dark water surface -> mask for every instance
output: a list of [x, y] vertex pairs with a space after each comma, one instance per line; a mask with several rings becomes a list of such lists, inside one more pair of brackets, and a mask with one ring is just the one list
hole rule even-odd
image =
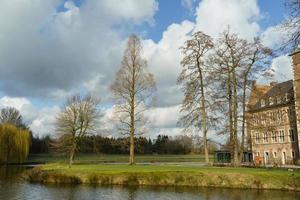
[[155, 200], [159, 199], [166, 200], [300, 200], [300, 193], [295, 192], [277, 191], [237, 190], [239, 189], [222, 189], [175, 187], [122, 187], [120, 186], [106, 187], [82, 185], [75, 186], [65, 185], [63, 186], [51, 185], [31, 184], [21, 179], [20, 175], [24, 170], [24, 168], [10, 166], [8, 167], [0, 167], [0, 200], [61, 200], [92, 200], [96, 199], [111, 200]]

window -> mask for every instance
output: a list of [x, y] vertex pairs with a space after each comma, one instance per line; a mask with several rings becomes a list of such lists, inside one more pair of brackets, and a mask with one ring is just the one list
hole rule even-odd
[[289, 116], [291, 117], [293, 113], [292, 109], [289, 109]]
[[263, 136], [264, 143], [268, 143], [268, 134], [266, 133], [264, 133], [264, 138]]
[[276, 143], [277, 141], [277, 131], [272, 131], [272, 143]]
[[273, 152], [273, 157], [276, 158], [277, 158], [277, 152]]
[[274, 103], [274, 101], [272, 97], [269, 97], [269, 105], [273, 105]]
[[281, 96], [278, 96], [277, 99], [277, 104], [280, 104], [282, 101]]
[[284, 142], [285, 141], [284, 134], [284, 130], [280, 130], [279, 133], [279, 142]]
[[291, 129], [290, 128], [289, 133], [290, 142], [295, 142], [295, 138], [293, 129]]
[[271, 119], [273, 123], [275, 120], [275, 113], [273, 112], [271, 112]]
[[285, 101], [288, 102], [289, 100], [289, 96], [286, 92], [285, 97]]
[[263, 99], [261, 99], [261, 107], [265, 107], [265, 100]]
[[255, 142], [258, 143], [259, 143], [260, 140], [259, 133], [256, 133], [255, 136]]
[[295, 157], [295, 153], [296, 152], [292, 151], [292, 155], [291, 153], [293, 160]]
[[277, 113], [278, 118], [276, 118], [280, 121], [282, 121], [282, 115], [281, 110], [278, 110]]

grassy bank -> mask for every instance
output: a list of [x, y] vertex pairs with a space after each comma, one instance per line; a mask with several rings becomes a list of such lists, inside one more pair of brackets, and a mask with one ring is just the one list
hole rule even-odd
[[[148, 162], [152, 163], [159, 162], [204, 162], [205, 160], [204, 156], [202, 155], [197, 155], [193, 154], [195, 155], [136, 155], [136, 162]], [[128, 155], [121, 155], [91, 154], [79, 154], [75, 159], [75, 163], [82, 163], [80, 164], [87, 163], [91, 164], [94, 163], [112, 163], [116, 162], [117, 163], [128, 162]], [[28, 159], [27, 162], [34, 163], [64, 163], [68, 160], [65, 155], [61, 154], [31, 154]], [[211, 161], [213, 158], [213, 156], [210, 156]]]
[[237, 188], [260, 189], [295, 190], [300, 190], [300, 171], [289, 172], [288, 170], [280, 169], [264, 169], [242, 168], [229, 168], [203, 167], [188, 165], [141, 165], [131, 166], [118, 164], [84, 165], [75, 165], [70, 168], [64, 164], [48, 164], [30, 170], [25, 177], [28, 181], [44, 183], [67, 183], [78, 184], [82, 183], [87, 184], [110, 185], [146, 185], [169, 186], [186, 186], [209, 187]]

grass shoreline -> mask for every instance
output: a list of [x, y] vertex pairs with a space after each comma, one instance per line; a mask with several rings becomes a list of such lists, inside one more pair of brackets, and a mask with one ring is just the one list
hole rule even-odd
[[226, 188], [249, 189], [261, 189], [284, 190], [289, 190], [300, 191], [300, 171], [296, 170], [291, 172], [286, 169], [272, 169], [252, 168], [206, 167], [183, 165], [139, 165], [131, 166], [124, 164], [85, 164], [73, 165], [71, 169], [65, 164], [48, 164], [33, 168], [26, 173], [24, 177], [27, 181], [45, 184], [51, 183], [54, 184], [82, 184], [105, 185], [149, 186], [182, 186], [205, 187]]

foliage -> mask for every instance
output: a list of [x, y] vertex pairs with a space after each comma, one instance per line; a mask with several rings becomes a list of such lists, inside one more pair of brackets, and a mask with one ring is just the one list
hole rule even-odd
[[[185, 136], [170, 137], [165, 135], [158, 135], [156, 139], [152, 140], [150, 138], [140, 137], [135, 138], [135, 153], [140, 155], [151, 154], [161, 154], [159, 155], [167, 154], [171, 155], [172, 154], [180, 155], [194, 153], [201, 153], [204, 151], [202, 139], [198, 137], [196, 138]], [[78, 144], [77, 150], [81, 153], [86, 154], [129, 154], [129, 137], [121, 137], [117, 138], [111, 137], [104, 137], [99, 135], [95, 135], [91, 136], [87, 135], [87, 136], [82, 137]], [[39, 154], [52, 153], [51, 144], [53, 143], [53, 139], [48, 136], [43, 138], [37, 138], [33, 137], [32, 142], [31, 148], [30, 152], [34, 154]], [[213, 154], [218, 147], [214, 143], [209, 141], [209, 153]]]
[[52, 139], [49, 135], [44, 137], [33, 137], [31, 134], [31, 139], [30, 154], [47, 153], [51, 152], [50, 151], [51, 144], [54, 142], [53, 137]]
[[22, 162], [27, 158], [29, 152], [30, 142], [30, 134], [28, 130], [21, 129], [11, 124], [2, 124], [0, 127], [0, 162], [8, 163], [15, 162], [21, 163]]

